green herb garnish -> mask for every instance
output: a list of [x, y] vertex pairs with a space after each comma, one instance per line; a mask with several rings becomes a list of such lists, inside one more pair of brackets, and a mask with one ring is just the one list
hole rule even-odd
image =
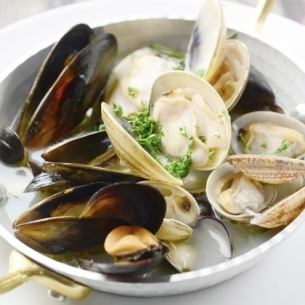
[[205, 136], [199, 136], [199, 139], [204, 143], [206, 143], [207, 139], [207, 137]]
[[178, 62], [176, 67], [174, 67], [174, 70], [184, 70], [185, 66], [185, 64], [184, 59], [182, 60], [179, 62]]
[[243, 148], [246, 153], [250, 151], [251, 149], [251, 148], [244, 136], [243, 132], [245, 131], [241, 130], [240, 130], [238, 135], [238, 139], [241, 144]]
[[212, 149], [210, 149], [209, 152], [209, 156], [208, 157], [209, 161], [213, 161], [215, 159], [216, 155], [216, 150]]
[[178, 129], [180, 130], [180, 134], [188, 139], [188, 140], [193, 141], [193, 136], [190, 136], [187, 132], [185, 127]]
[[136, 97], [138, 94], [138, 90], [137, 89], [132, 87], [128, 87], [128, 95], [132, 97]]
[[122, 106], [115, 104], [113, 104], [113, 110], [116, 116], [121, 117], [123, 116], [123, 113]]
[[180, 59], [184, 59], [184, 54], [174, 49], [166, 47], [161, 45], [156, 44], [153, 44], [149, 45], [149, 47], [154, 50], [163, 55], [165, 55], [173, 58]]
[[165, 168], [169, 173], [175, 177], [182, 178], [186, 177], [188, 174], [190, 170], [192, 163], [191, 154], [190, 152], [176, 160], [174, 160], [166, 164]]
[[130, 125], [129, 131], [134, 134], [138, 143], [149, 153], [154, 157], [160, 153], [161, 139], [163, 134], [162, 130], [159, 125], [158, 122], [152, 119], [149, 114], [148, 109], [143, 110], [133, 114], [126, 118], [125, 118]]
[[290, 144], [288, 141], [284, 140], [283, 140], [280, 146], [276, 149], [275, 153], [281, 153], [285, 151], [289, 148]]
[[235, 32], [233, 32], [229, 34], [227, 39], [237, 39], [238, 38], [238, 34]]

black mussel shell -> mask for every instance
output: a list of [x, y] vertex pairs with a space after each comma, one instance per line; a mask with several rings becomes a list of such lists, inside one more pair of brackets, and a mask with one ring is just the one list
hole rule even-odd
[[[33, 206], [20, 216], [18, 218], [15, 222], [14, 225], [15, 228], [25, 223], [31, 222], [42, 219], [47, 218], [62, 216], [80, 216], [88, 201], [95, 192], [107, 185], [104, 183], [94, 183], [86, 185], [72, 188], [64, 190], [49, 197], [41, 201]], [[77, 209], [77, 214], [75, 214], [75, 206]]]
[[95, 218], [102, 217], [108, 218], [114, 215], [117, 219], [121, 219], [125, 221], [130, 225], [142, 227], [148, 230], [154, 234], [157, 232], [161, 225], [165, 216], [166, 208], [166, 203], [164, 197], [155, 188], [145, 185], [125, 182], [109, 185], [96, 192], [90, 199], [86, 207], [82, 213], [81, 218], [86, 218], [91, 217]]
[[275, 95], [265, 76], [252, 66], [251, 67], [248, 82], [244, 91], [238, 103], [231, 113], [240, 115], [245, 113], [264, 110], [265, 111], [271, 111], [275, 112], [284, 113], [284, 110], [277, 104]]
[[46, 173], [42, 172], [34, 177], [27, 187], [25, 188], [24, 192], [44, 191], [49, 192], [57, 192], [61, 190], [66, 189], [73, 186], [73, 183], [70, 182], [65, 179], [60, 175], [53, 173]]
[[18, 136], [13, 130], [8, 127], [6, 127], [0, 130], [0, 159], [3, 163], [11, 165], [16, 164], [20, 162], [24, 159], [24, 155], [25, 153], [23, 145], [20, 140]]
[[106, 219], [101, 218], [97, 219], [90, 218], [84, 219], [80, 219], [76, 217], [53, 217], [26, 223], [17, 227], [15, 231], [15, 236], [20, 240], [32, 248], [43, 253], [58, 254], [62, 254], [81, 251], [98, 245], [102, 246], [103, 242], [110, 231], [119, 226], [126, 224], [122, 219], [118, 220], [114, 218]]
[[82, 259], [78, 260], [79, 263], [82, 268], [89, 271], [106, 274], [107, 275], [140, 275], [146, 273], [158, 265], [163, 260], [165, 255], [167, 251], [167, 247], [162, 246], [155, 250], [144, 253], [141, 257], [136, 260], [122, 260], [114, 263], [98, 262], [91, 260]]
[[27, 100], [22, 111], [18, 132], [23, 141], [28, 124], [28, 123], [40, 103], [47, 92], [52, 86], [62, 71], [76, 55], [80, 51], [89, 44], [94, 37], [94, 32], [87, 24], [78, 24], [69, 30], [54, 46], [43, 63], [38, 73], [30, 92]]
[[102, 157], [104, 154], [107, 158], [113, 156], [114, 154], [111, 143], [106, 132], [104, 131], [97, 131], [93, 132], [86, 133], [80, 136], [73, 137], [55, 145], [43, 153], [42, 156], [46, 161], [57, 162], [63, 162], [74, 163], [87, 164], [91, 161], [98, 157]]
[[43, 170], [46, 172], [59, 174], [67, 180], [76, 185], [81, 185], [101, 181], [107, 183], [112, 183], [126, 181], [139, 182], [137, 181], [143, 180], [143, 178], [122, 172], [118, 170], [110, 169], [99, 167], [79, 164], [71, 163], [65, 163], [55, 162], [53, 163], [44, 163]]
[[55, 142], [61, 139], [70, 131], [81, 122], [87, 110], [98, 100], [102, 93], [107, 80], [111, 72], [117, 53], [117, 42], [115, 37], [110, 34], [102, 34], [94, 40], [77, 54], [66, 68], [62, 72], [53, 85], [44, 97], [30, 120], [24, 139], [25, 146], [32, 149], [39, 149]]

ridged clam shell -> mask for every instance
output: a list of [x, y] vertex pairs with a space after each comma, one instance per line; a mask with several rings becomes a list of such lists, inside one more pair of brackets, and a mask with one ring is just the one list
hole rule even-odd
[[190, 237], [192, 233], [193, 229], [187, 225], [175, 219], [169, 219], [165, 218], [161, 226], [155, 236], [161, 240], [168, 241], [179, 241], [184, 240]]
[[278, 184], [288, 182], [297, 178], [305, 175], [305, 161], [283, 157], [261, 155], [245, 154], [239, 155], [232, 155], [227, 157], [227, 161], [235, 168], [242, 172], [247, 177], [260, 182], [271, 184]]
[[287, 225], [292, 221], [304, 210], [305, 206], [305, 186], [298, 191], [286, 198], [277, 203], [272, 207], [267, 210], [261, 214], [253, 218], [249, 223], [262, 227], [269, 228], [273, 228]]

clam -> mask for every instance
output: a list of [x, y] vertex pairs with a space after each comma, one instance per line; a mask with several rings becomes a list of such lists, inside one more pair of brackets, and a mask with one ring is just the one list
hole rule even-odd
[[191, 72], [198, 74], [208, 80], [213, 76], [220, 66], [224, 58], [226, 43], [226, 31], [221, 4], [219, 0], [210, 1], [208, 0], [204, 0], [197, 20], [192, 32], [191, 38], [188, 45], [185, 61], [185, 70]]
[[[232, 257], [233, 252], [230, 235], [228, 231], [221, 221], [215, 218], [207, 217], [203, 217], [198, 223], [194, 229], [191, 237], [185, 241], [177, 242], [164, 242], [168, 248], [168, 252], [165, 256], [168, 262], [176, 269], [180, 272], [185, 272], [195, 270], [222, 262]], [[207, 255], [207, 247], [209, 250]]]
[[299, 121], [285, 114], [278, 113], [267, 111], [256, 111], [241, 116], [232, 123], [232, 149], [236, 154], [245, 153], [268, 155], [275, 155], [284, 157], [299, 158], [305, 155], [305, 125]]
[[247, 48], [243, 43], [235, 39], [227, 40], [225, 57], [219, 68], [213, 76], [211, 77], [210, 82], [218, 92], [223, 99], [229, 111], [236, 105], [240, 98], [247, 84], [249, 74], [250, 66], [250, 56], [249, 52]]
[[24, 158], [25, 153], [23, 145], [20, 140], [18, 135], [11, 128], [7, 127], [6, 127], [0, 130], [0, 161], [1, 161], [6, 164], [12, 165], [22, 161]]
[[[126, 57], [115, 67], [107, 84], [105, 99], [106, 102], [111, 105], [115, 104], [123, 108], [124, 115], [128, 115], [132, 113], [137, 112], [143, 108], [143, 106], [148, 106], [150, 98], [152, 87], [157, 77], [158, 77], [163, 73], [174, 69], [177, 65], [177, 59], [169, 56], [165, 56], [160, 53], [160, 46], [156, 52], [156, 48], [146, 47], [133, 52]], [[183, 54], [181, 56], [183, 59]]]
[[[281, 159], [277, 160], [278, 157], [260, 156], [258, 165], [253, 167], [257, 159], [253, 159], [246, 154], [243, 161], [245, 165], [246, 161], [252, 166], [253, 173], [249, 176], [244, 170], [240, 171], [227, 163], [222, 165], [212, 172], [208, 180], [207, 185], [207, 196], [214, 209], [220, 214], [232, 220], [253, 224], [267, 228], [273, 228], [289, 224], [305, 207], [305, 194], [304, 179], [299, 175], [291, 175], [289, 167], [294, 161], [299, 162], [299, 160], [287, 159], [287, 167], [278, 166], [276, 175], [275, 176], [276, 168], [275, 164], [284, 164], [285, 160]], [[264, 157], [264, 162], [260, 162]], [[285, 178], [280, 179], [281, 175]], [[297, 167], [297, 163], [293, 166]]]
[[98, 183], [74, 188], [63, 191], [52, 196], [35, 205], [17, 219], [14, 225], [16, 237], [26, 244], [39, 251], [52, 254], [62, 254], [72, 252], [76, 252], [96, 246], [101, 246], [109, 232], [118, 226], [125, 225], [141, 226], [147, 229], [153, 233], [157, 232], [162, 222], [165, 215], [166, 203], [161, 194], [156, 190], [148, 186], [131, 183], [119, 183], [108, 186], [104, 186], [104, 184]]
[[166, 202], [166, 213], [165, 217], [168, 219], [174, 219], [187, 225], [195, 225], [199, 219], [200, 211], [198, 204], [194, 197], [190, 193], [184, 189], [178, 186], [158, 181], [147, 180], [138, 183], [141, 184], [148, 185], [157, 189], [163, 196]]
[[107, 236], [104, 243], [105, 251], [115, 259], [114, 263], [99, 262], [84, 260], [80, 260], [80, 266], [87, 270], [113, 275], [118, 274], [122, 275], [127, 274], [140, 274], [145, 273], [160, 263], [164, 256], [165, 251], [165, 247], [161, 245], [156, 237], [150, 232], [142, 227], [124, 226], [120, 226], [111, 231]]
[[[204, 171], [217, 167], [224, 159], [228, 152], [231, 137], [230, 120], [226, 108], [218, 94], [207, 82], [192, 74], [180, 71], [172, 71], [164, 74], [157, 79], [153, 87], [150, 103], [149, 113], [144, 111], [127, 118], [118, 113], [107, 104], [102, 103], [102, 116], [107, 133], [119, 158], [125, 161], [128, 166], [142, 177], [178, 185], [182, 185], [182, 178], [186, 177], [191, 169]], [[136, 125], [140, 120], [144, 124], [154, 124], [156, 130], [153, 136], [158, 143], [153, 145], [158, 146], [155, 151], [150, 151], [151, 146], [147, 145], [138, 134], [138, 126]], [[158, 125], [162, 125], [162, 130], [158, 129]], [[140, 142], [142, 146], [137, 142], [135, 138]]]
[[[96, 37], [89, 42], [85, 39], [86, 42], [81, 50], [76, 50], [77, 54], [72, 51], [73, 56], [66, 53], [66, 39], [78, 39], [76, 34], [70, 38], [70, 34], [82, 29], [77, 28], [67, 33], [49, 56], [38, 75], [38, 79], [35, 81], [28, 100], [25, 105], [20, 121], [19, 133], [25, 146], [31, 149], [39, 149], [55, 142], [62, 138], [81, 122], [86, 112], [99, 98], [110, 73], [116, 56], [117, 48], [117, 43], [115, 37], [110, 34], [102, 34]], [[57, 64], [57, 59], [59, 68], [55, 68], [54, 76], [49, 78], [50, 69]], [[87, 30], [91, 33], [86, 27], [86, 36], [88, 39]], [[64, 53], [64, 56], [56, 55]]]

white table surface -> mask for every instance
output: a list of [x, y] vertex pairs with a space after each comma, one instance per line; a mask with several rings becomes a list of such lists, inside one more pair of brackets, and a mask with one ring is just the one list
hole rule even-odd
[[[87, 299], [80, 303], [72, 300], [66, 300], [64, 304], [112, 304], [137, 305], [168, 304], [183, 305], [187, 304], [244, 305], [274, 304], [281, 305], [305, 305], [305, 223], [287, 240], [274, 251], [262, 262], [243, 274], [219, 285], [194, 293], [172, 297], [143, 299], [117, 296], [96, 292], [92, 292]], [[2, 50], [0, 58], [0, 80], [12, 67], [17, 62], [28, 56], [26, 49], [33, 53], [34, 48], [30, 48], [31, 40], [40, 39], [41, 46], [46, 45], [56, 37], [53, 27], [61, 27], [66, 28], [79, 21], [86, 21], [93, 25], [98, 24], [98, 13], [96, 9], [100, 4], [93, 2], [86, 3], [81, 7], [68, 7], [54, 11], [17, 25], [13, 25], [0, 33], [0, 43]], [[166, 14], [173, 11], [175, 16], [184, 16], [188, 18], [195, 18], [197, 10], [200, 6], [200, 0], [152, 0], [148, 1], [130, 0], [103, 0], [103, 15], [110, 19], [114, 15], [116, 20], [122, 15], [127, 18], [151, 16], [160, 10]], [[295, 23], [276, 16], [271, 16], [261, 37], [290, 57], [305, 70], [305, 28]], [[25, 305], [25, 304], [40, 305], [56, 304], [57, 302], [48, 298], [45, 288], [31, 282], [5, 295], [0, 296], [0, 304]], [[225, 5], [225, 14], [228, 26], [239, 29], [250, 34], [253, 29], [254, 12], [250, 8], [232, 5]], [[0, 239], [0, 274], [6, 273], [8, 257], [12, 249], [5, 241]], [[3, 46], [8, 37], [13, 35], [16, 39], [9, 42], [8, 48]], [[25, 27], [30, 34], [26, 37], [20, 35]], [[24, 44], [24, 51], [19, 49], [20, 39]], [[37, 31], [37, 21], [41, 27], [45, 31]], [[57, 20], [54, 24], [50, 24], [50, 20], [54, 20], [55, 15]], [[92, 16], [83, 15], [90, 11]]]

